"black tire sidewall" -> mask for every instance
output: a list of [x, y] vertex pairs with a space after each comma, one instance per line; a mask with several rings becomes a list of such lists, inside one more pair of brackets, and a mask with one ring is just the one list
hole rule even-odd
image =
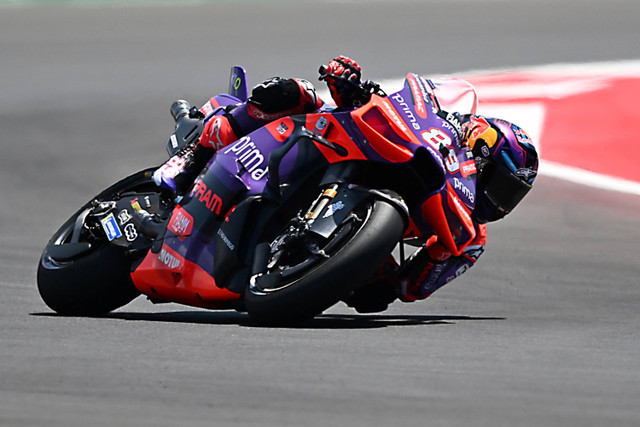
[[382, 200], [374, 200], [371, 214], [365, 223], [344, 247], [314, 269], [285, 288], [265, 294], [256, 294], [247, 289], [245, 296], [246, 307], [251, 317], [261, 323], [290, 323], [312, 318], [349, 295], [364, 279], [372, 274], [384, 261], [391, 252], [403, 234], [404, 228], [403, 218], [397, 208]]
[[[62, 236], [73, 228], [76, 218], [92, 203], [90, 201], [77, 210], [54, 234], [43, 251], [37, 271], [37, 286], [42, 299], [48, 307], [60, 314], [67, 315], [99, 315], [107, 313], [130, 302], [140, 294], [131, 281], [130, 274], [132, 260], [127, 257], [123, 248], [107, 244], [94, 248], [88, 253], [70, 261], [53, 266], [47, 261], [49, 247], [56, 244]], [[130, 188], [150, 182], [151, 171], [156, 168], [151, 168], [136, 173], [117, 182], [96, 196], [92, 200], [107, 200]]]

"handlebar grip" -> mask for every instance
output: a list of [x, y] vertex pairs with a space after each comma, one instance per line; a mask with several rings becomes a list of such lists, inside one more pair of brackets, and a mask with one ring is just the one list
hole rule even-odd
[[178, 121], [179, 118], [189, 115], [190, 105], [187, 101], [183, 100], [178, 100], [173, 102], [170, 108], [171, 114], [175, 121]]

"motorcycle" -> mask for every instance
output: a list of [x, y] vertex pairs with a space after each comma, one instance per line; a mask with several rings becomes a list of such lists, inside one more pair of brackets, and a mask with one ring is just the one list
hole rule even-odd
[[[447, 188], [455, 216], [441, 219], [448, 230], [463, 227], [474, 200], [461, 194], [475, 189], [475, 162], [463, 143], [459, 122], [444, 107], [475, 114], [477, 98], [472, 85], [457, 79], [426, 79], [410, 72], [402, 89], [388, 96], [376, 87], [365, 104], [351, 111], [334, 110], [277, 119], [216, 152], [183, 199], [158, 188], [152, 178], [155, 168], [145, 169], [118, 182], [91, 199], [66, 221], [47, 243], [40, 260], [36, 282], [42, 299], [53, 310], [64, 315], [101, 315], [121, 307], [142, 294], [154, 303], [173, 302], [201, 308], [245, 311], [258, 322], [267, 324], [298, 322], [315, 316], [347, 297], [364, 284], [397, 247], [401, 264], [405, 257], [405, 245], [421, 246], [433, 231], [420, 215], [420, 204], [429, 195]], [[228, 93], [213, 97], [206, 111], [209, 118], [223, 112], [225, 106], [248, 100], [246, 70], [233, 66]], [[182, 124], [190, 111], [188, 103], [178, 100], [171, 108], [177, 127], [167, 146], [170, 157], [202, 131]]]

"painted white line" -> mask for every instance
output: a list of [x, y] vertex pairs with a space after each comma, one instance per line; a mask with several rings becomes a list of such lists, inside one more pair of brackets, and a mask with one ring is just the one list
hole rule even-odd
[[584, 185], [595, 188], [619, 192], [636, 195], [640, 195], [640, 183], [593, 172], [578, 168], [567, 166], [553, 162], [541, 160], [539, 173], [544, 176], [556, 178], [575, 183]]
[[[593, 90], [603, 84], [601, 79], [608, 77], [637, 77], [640, 73], [640, 60], [630, 60], [628, 61], [602, 62], [579, 64], [552, 64], [532, 67], [520, 68], [466, 71], [445, 76], [425, 76], [429, 77], [456, 77], [464, 78], [479, 77], [504, 73], [523, 72], [538, 73], [542, 75], [557, 73], [570, 73], [576, 76], [577, 83], [573, 85], [569, 82], [563, 82], [564, 86], [554, 85], [554, 92], [547, 88], [548, 93], [544, 92], [552, 99], [566, 96], [566, 92], [573, 93]], [[484, 97], [480, 93], [478, 108], [478, 113], [502, 118], [513, 122], [523, 127], [532, 137], [536, 142], [543, 131], [545, 107], [539, 103], [501, 104], [498, 100], [504, 88], [498, 84], [496, 94], [488, 93]], [[640, 182], [631, 181], [553, 162], [542, 159], [539, 171], [541, 175], [555, 178], [596, 188], [636, 195], [640, 195]], [[379, 82], [386, 92], [390, 93], [402, 89], [404, 78], [386, 80]], [[488, 97], [490, 102], [483, 104], [483, 100]], [[492, 89], [490, 85], [484, 89]], [[513, 94], [513, 85], [510, 90]]]

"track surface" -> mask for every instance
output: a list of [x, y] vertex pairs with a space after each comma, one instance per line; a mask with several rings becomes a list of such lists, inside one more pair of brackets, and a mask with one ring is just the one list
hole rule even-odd
[[437, 425], [442, 426], [640, 426], [640, 288], [639, 283], [640, 197], [600, 191], [542, 176], [518, 213], [490, 227], [488, 250], [474, 269], [427, 300], [413, 304], [397, 303], [380, 316], [361, 316], [340, 305], [302, 329], [255, 328], [243, 314], [199, 311], [176, 305], [153, 306], [140, 299], [105, 318], [70, 318], [54, 315], [38, 298], [34, 275], [41, 249], [53, 231], [84, 201], [124, 175], [164, 160], [164, 144], [172, 126], [167, 107], [177, 97], [200, 103], [209, 95], [225, 89], [229, 65], [246, 65], [252, 84], [277, 73], [314, 79], [317, 66], [340, 52], [354, 56], [364, 66], [366, 79], [401, 78], [408, 70], [430, 75], [483, 68], [638, 58], [640, 2], [632, 1], [517, 1], [222, 2], [187, 6], [141, 6], [0, 8], [0, 122], [2, 151], [0, 166], [1, 297], [0, 302], [0, 426], [220, 425], [231, 426]]

